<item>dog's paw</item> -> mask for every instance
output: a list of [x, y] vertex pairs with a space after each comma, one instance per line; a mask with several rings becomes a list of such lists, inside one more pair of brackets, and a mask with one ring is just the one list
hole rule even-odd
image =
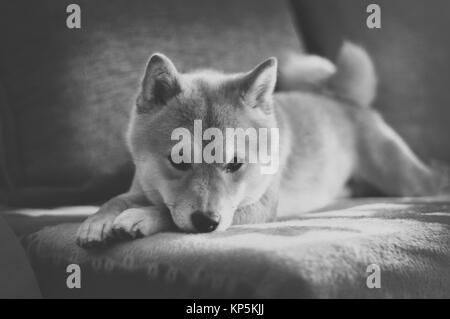
[[134, 208], [126, 210], [116, 217], [112, 226], [114, 234], [120, 237], [136, 238], [141, 237], [148, 236], [155, 233], [159, 231], [161, 227], [160, 222], [160, 214], [155, 208], [149, 207], [143, 208]]
[[112, 232], [112, 228], [116, 215], [112, 214], [94, 214], [88, 218], [82, 223], [78, 229], [76, 237], [77, 237], [77, 243], [80, 247], [85, 248], [91, 248], [102, 245], [110, 239]]

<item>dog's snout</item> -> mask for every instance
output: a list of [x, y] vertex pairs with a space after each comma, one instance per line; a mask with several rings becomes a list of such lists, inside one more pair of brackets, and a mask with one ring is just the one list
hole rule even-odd
[[191, 216], [191, 220], [193, 225], [196, 230], [196, 231], [204, 233], [213, 231], [218, 227], [220, 220], [220, 215], [214, 213], [209, 211], [207, 212], [195, 211]]

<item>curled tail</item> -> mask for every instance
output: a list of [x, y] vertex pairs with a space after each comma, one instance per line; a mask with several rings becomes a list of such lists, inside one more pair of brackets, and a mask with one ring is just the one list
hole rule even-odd
[[337, 72], [330, 78], [329, 87], [340, 96], [349, 100], [361, 106], [367, 107], [371, 105], [376, 95], [377, 87], [377, 78], [374, 66], [372, 60], [367, 52], [362, 48], [350, 42], [346, 42], [341, 49], [337, 61]]
[[332, 62], [325, 58], [318, 56], [293, 53], [291, 53], [286, 55], [283, 59], [280, 59], [279, 70], [279, 74], [277, 84], [280, 89], [284, 91], [292, 91], [306, 89], [324, 88], [330, 79], [336, 72], [336, 67]]
[[377, 80], [375, 69], [372, 60], [366, 51], [362, 48], [350, 42], [345, 42], [342, 47], [335, 65], [330, 61], [322, 57], [311, 55], [290, 54], [280, 61], [280, 72], [278, 80], [278, 87], [282, 90], [292, 90], [329, 88], [339, 96], [349, 100], [361, 106], [370, 106], [374, 99], [376, 94]]

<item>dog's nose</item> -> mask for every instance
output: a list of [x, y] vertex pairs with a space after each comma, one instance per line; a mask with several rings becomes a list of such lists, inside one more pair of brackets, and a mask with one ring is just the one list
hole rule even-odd
[[194, 227], [197, 231], [202, 233], [211, 232], [215, 230], [218, 226], [220, 221], [220, 215], [214, 213], [209, 211], [207, 212], [195, 211], [191, 216], [191, 220]]

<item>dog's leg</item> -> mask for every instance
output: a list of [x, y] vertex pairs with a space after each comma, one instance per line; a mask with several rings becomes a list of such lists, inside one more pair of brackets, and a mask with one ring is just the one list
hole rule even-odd
[[359, 139], [358, 144], [359, 162], [357, 176], [371, 183], [378, 188], [384, 193], [391, 196], [424, 196], [438, 193], [443, 183], [438, 174], [426, 165], [417, 157], [406, 143], [382, 118], [379, 114], [370, 110], [366, 110], [363, 120], [357, 121], [362, 125], [358, 126], [357, 134]]
[[113, 198], [100, 207], [99, 211], [85, 220], [80, 226], [77, 233], [77, 244], [84, 248], [90, 248], [106, 242], [112, 237], [113, 231], [113, 223], [117, 216], [128, 209], [148, 205], [148, 201], [145, 197], [143, 193], [137, 192], [129, 192]]
[[113, 231], [118, 234], [133, 238], [148, 236], [155, 233], [176, 228], [171, 218], [169, 211], [162, 211], [154, 206], [146, 206], [148, 207], [132, 208], [126, 210], [116, 217], [113, 223]]

